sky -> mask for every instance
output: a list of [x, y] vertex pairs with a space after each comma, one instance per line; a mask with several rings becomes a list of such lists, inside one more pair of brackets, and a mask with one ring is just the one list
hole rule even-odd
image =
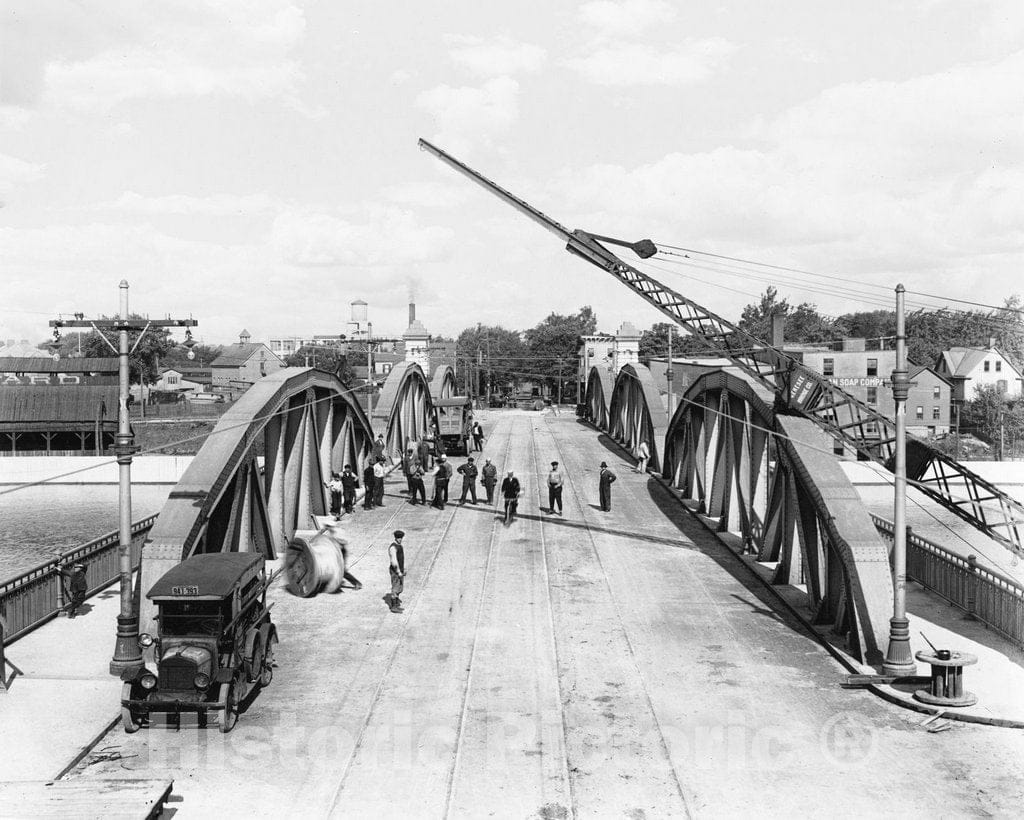
[[164, 0], [154, 4], [127, 0], [0, 0], [0, 339], [46, 339], [48, 319], [78, 311], [90, 316], [117, 312], [119, 281], [129, 281], [133, 312], [198, 319], [197, 337], [210, 344], [232, 343], [244, 327], [256, 338], [347, 332], [351, 301], [366, 300], [375, 334], [402, 333], [410, 297], [430, 333], [452, 335], [478, 322], [520, 330], [591, 304], [601, 331], [613, 332], [625, 320], [643, 329], [664, 318], [611, 276], [567, 254], [559, 240], [417, 147], [423, 136], [570, 228], [801, 269], [807, 274], [748, 268], [696, 255], [670, 257], [645, 271], [731, 321], [771, 283], [792, 303], [812, 302], [826, 315], [890, 306], [897, 282], [916, 293], [997, 305], [1017, 292], [1024, 251], [1024, 4], [1016, 0], [863, 0], [857, 3], [624, 0], [396, 3], [389, 0]]

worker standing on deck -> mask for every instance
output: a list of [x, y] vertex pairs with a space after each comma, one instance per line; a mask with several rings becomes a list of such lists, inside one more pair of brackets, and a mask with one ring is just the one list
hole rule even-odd
[[477, 500], [475, 484], [479, 471], [475, 464], [473, 457], [469, 457], [466, 464], [460, 466], [457, 470], [463, 477], [462, 493], [460, 499], [460, 505], [465, 504], [467, 493], [471, 495], [473, 505], [477, 504]]
[[363, 480], [365, 491], [363, 508], [369, 510], [374, 507], [375, 481], [375, 471], [374, 469], [375, 463], [371, 457], [366, 463], [363, 474]]
[[505, 479], [503, 480], [501, 489], [504, 499], [504, 523], [509, 525], [514, 518], [517, 510], [518, 498], [520, 491], [520, 482], [514, 475], [513, 471], [509, 470]]
[[418, 461], [414, 445], [410, 443], [402, 460], [402, 469], [407, 482], [407, 488], [410, 495], [412, 494], [412, 473]]
[[385, 444], [383, 434], [378, 434], [377, 438], [374, 442], [371, 449], [371, 456], [375, 463], [379, 459], [383, 458], [385, 454]]
[[490, 458], [486, 458], [482, 471], [481, 483], [483, 484], [486, 490], [488, 504], [493, 504], [494, 498], [494, 489], [497, 483], [497, 470], [495, 465], [493, 465]]
[[417, 460], [410, 478], [410, 496], [409, 503], [415, 505], [416, 501], [417, 495], [420, 497], [422, 504], [426, 505], [425, 496], [425, 488], [423, 478], [424, 472], [422, 467]]
[[340, 480], [342, 487], [342, 504], [346, 513], [352, 513], [355, 499], [356, 491], [359, 486], [359, 480], [352, 470], [351, 465], [345, 464]]
[[600, 466], [599, 485], [599, 490], [600, 510], [607, 512], [611, 510], [611, 485], [616, 479], [615, 474], [610, 470], [605, 462], [601, 462]]
[[482, 452], [482, 447], [484, 439], [484, 435], [480, 421], [474, 421], [472, 427], [472, 434], [474, 446], [474, 450]]
[[549, 496], [549, 510], [551, 514], [555, 513], [557, 505], [558, 514], [562, 515], [562, 500], [563, 478], [557, 460], [551, 463], [551, 469], [547, 476], [547, 481]]
[[452, 475], [452, 469], [447, 462], [446, 456], [443, 453], [438, 456], [438, 465], [434, 480], [434, 489], [433, 506], [443, 510], [448, 500], [448, 487], [449, 481]]
[[373, 466], [374, 476], [374, 506], [384, 507], [383, 499], [386, 471], [385, 460], [382, 455]]
[[404, 590], [404, 579], [405, 573], [403, 540], [405, 533], [401, 530], [395, 530], [393, 534], [394, 539], [389, 548], [389, 573], [391, 581], [391, 592], [386, 596], [391, 612], [400, 614], [403, 610], [400, 599], [400, 595]]

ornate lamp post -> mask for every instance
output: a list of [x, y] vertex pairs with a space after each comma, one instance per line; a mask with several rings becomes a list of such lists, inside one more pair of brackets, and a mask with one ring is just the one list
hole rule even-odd
[[907, 366], [905, 328], [905, 287], [899, 283], [896, 288], [896, 315], [897, 327], [896, 350], [896, 367], [892, 375], [892, 387], [895, 405], [895, 467], [893, 527], [894, 531], [893, 571], [894, 601], [893, 615], [890, 621], [890, 639], [882, 670], [888, 675], [903, 676], [916, 674], [916, 668], [911, 651], [909, 636], [909, 622], [906, 616], [906, 496], [907, 484], [906, 461], [906, 403], [910, 386]]
[[[91, 320], [80, 318], [72, 320], [50, 320], [49, 325], [55, 328], [55, 339], [59, 338], [59, 327], [92, 327], [119, 357], [119, 399], [118, 428], [114, 449], [119, 467], [119, 538], [118, 555], [120, 586], [120, 612], [117, 619], [117, 634], [114, 654], [110, 664], [110, 674], [119, 676], [126, 670], [142, 665], [142, 656], [138, 641], [138, 618], [133, 601], [131, 547], [132, 534], [131, 479], [130, 475], [132, 456], [137, 449], [131, 427], [128, 408], [130, 397], [129, 372], [129, 356], [138, 346], [150, 328], [183, 327], [190, 328], [198, 325], [194, 319], [134, 320], [129, 319], [127, 280], [121, 280], [119, 318]], [[114, 347], [101, 331], [116, 330], [118, 334], [118, 348]], [[139, 333], [134, 346], [129, 348], [129, 331]], [[187, 330], [184, 344], [190, 348], [195, 344], [191, 337], [191, 331]]]

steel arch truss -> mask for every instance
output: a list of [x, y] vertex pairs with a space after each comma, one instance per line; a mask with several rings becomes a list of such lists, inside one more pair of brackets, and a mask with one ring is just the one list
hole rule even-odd
[[166, 571], [194, 553], [252, 551], [273, 559], [297, 530], [311, 527], [311, 515], [327, 512], [324, 482], [347, 462], [358, 472], [370, 447], [371, 427], [363, 410], [335, 376], [315, 369], [284, 368], [260, 380], [222, 417], [169, 496], [143, 548], [139, 583], [143, 594]]
[[614, 380], [607, 369], [597, 366], [592, 366], [588, 375], [585, 398], [586, 414], [586, 419], [600, 429], [605, 431], [609, 429], [609, 414], [610, 402], [613, 394]]
[[849, 648], [862, 662], [880, 663], [886, 647], [893, 588], [887, 549], [856, 492], [831, 453], [831, 439], [810, 420], [792, 416], [776, 416], [772, 409], [774, 395], [743, 377], [719, 370], [699, 378], [687, 391], [668, 428], [662, 473], [702, 514], [718, 520], [718, 530], [738, 533], [747, 551], [756, 553], [757, 560], [774, 567], [773, 584], [806, 586], [807, 602], [813, 620], [847, 636]]
[[432, 400], [436, 400], [450, 397], [456, 395], [456, 383], [454, 369], [449, 365], [441, 365], [436, 368], [432, 376], [430, 384], [430, 393]]
[[621, 368], [615, 381], [610, 402], [608, 435], [635, 454], [641, 441], [647, 441], [650, 453], [650, 468], [656, 471], [660, 470], [668, 419], [659, 391], [648, 368], [642, 365], [627, 364]]
[[419, 365], [411, 362], [403, 362], [395, 365], [385, 381], [371, 416], [375, 434], [383, 434], [385, 438], [386, 453], [393, 458], [400, 458], [410, 442], [424, 437], [429, 429], [432, 409], [431, 387]]

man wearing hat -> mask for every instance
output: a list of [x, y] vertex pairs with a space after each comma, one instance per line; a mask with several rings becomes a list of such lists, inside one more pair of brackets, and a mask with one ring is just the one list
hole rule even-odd
[[67, 617], [74, 618], [77, 610], [84, 603], [88, 587], [85, 565], [77, 562], [71, 565], [71, 570], [59, 566], [58, 573], [67, 580], [66, 591], [69, 601], [66, 607]]
[[452, 467], [448, 464], [446, 456], [443, 453], [438, 456], [438, 463], [434, 481], [434, 496], [432, 504], [433, 506], [443, 510], [448, 500], [448, 487], [449, 481], [452, 475]]
[[610, 470], [605, 462], [601, 462], [600, 466], [599, 485], [600, 510], [607, 512], [611, 510], [611, 485], [616, 479], [615, 474]]
[[475, 464], [473, 457], [468, 457], [466, 464], [460, 466], [457, 470], [463, 477], [463, 482], [462, 491], [460, 499], [460, 505], [465, 504], [468, 492], [472, 497], [472, 503], [477, 505], [477, 499], [475, 485], [478, 474], [478, 469]]
[[501, 489], [504, 499], [504, 524], [510, 524], [514, 517], [517, 510], [518, 498], [521, 489], [519, 480], [514, 475], [513, 471], [509, 470], [507, 476], [502, 483]]
[[556, 460], [551, 463], [551, 469], [547, 476], [547, 480], [549, 495], [549, 512], [554, 515], [556, 506], [559, 515], [562, 515], [562, 500], [563, 478]]
[[404, 590], [404, 577], [405, 573], [403, 540], [405, 533], [401, 530], [395, 530], [393, 534], [394, 539], [389, 548], [389, 571], [391, 582], [391, 591], [387, 596], [390, 609], [393, 613], [401, 613], [403, 610], [400, 599], [400, 595]]
[[486, 458], [482, 471], [481, 482], [484, 486], [486, 490], [488, 504], [493, 504], [494, 498], [494, 489], [497, 483], [497, 470], [495, 465], [493, 465], [490, 458]]

